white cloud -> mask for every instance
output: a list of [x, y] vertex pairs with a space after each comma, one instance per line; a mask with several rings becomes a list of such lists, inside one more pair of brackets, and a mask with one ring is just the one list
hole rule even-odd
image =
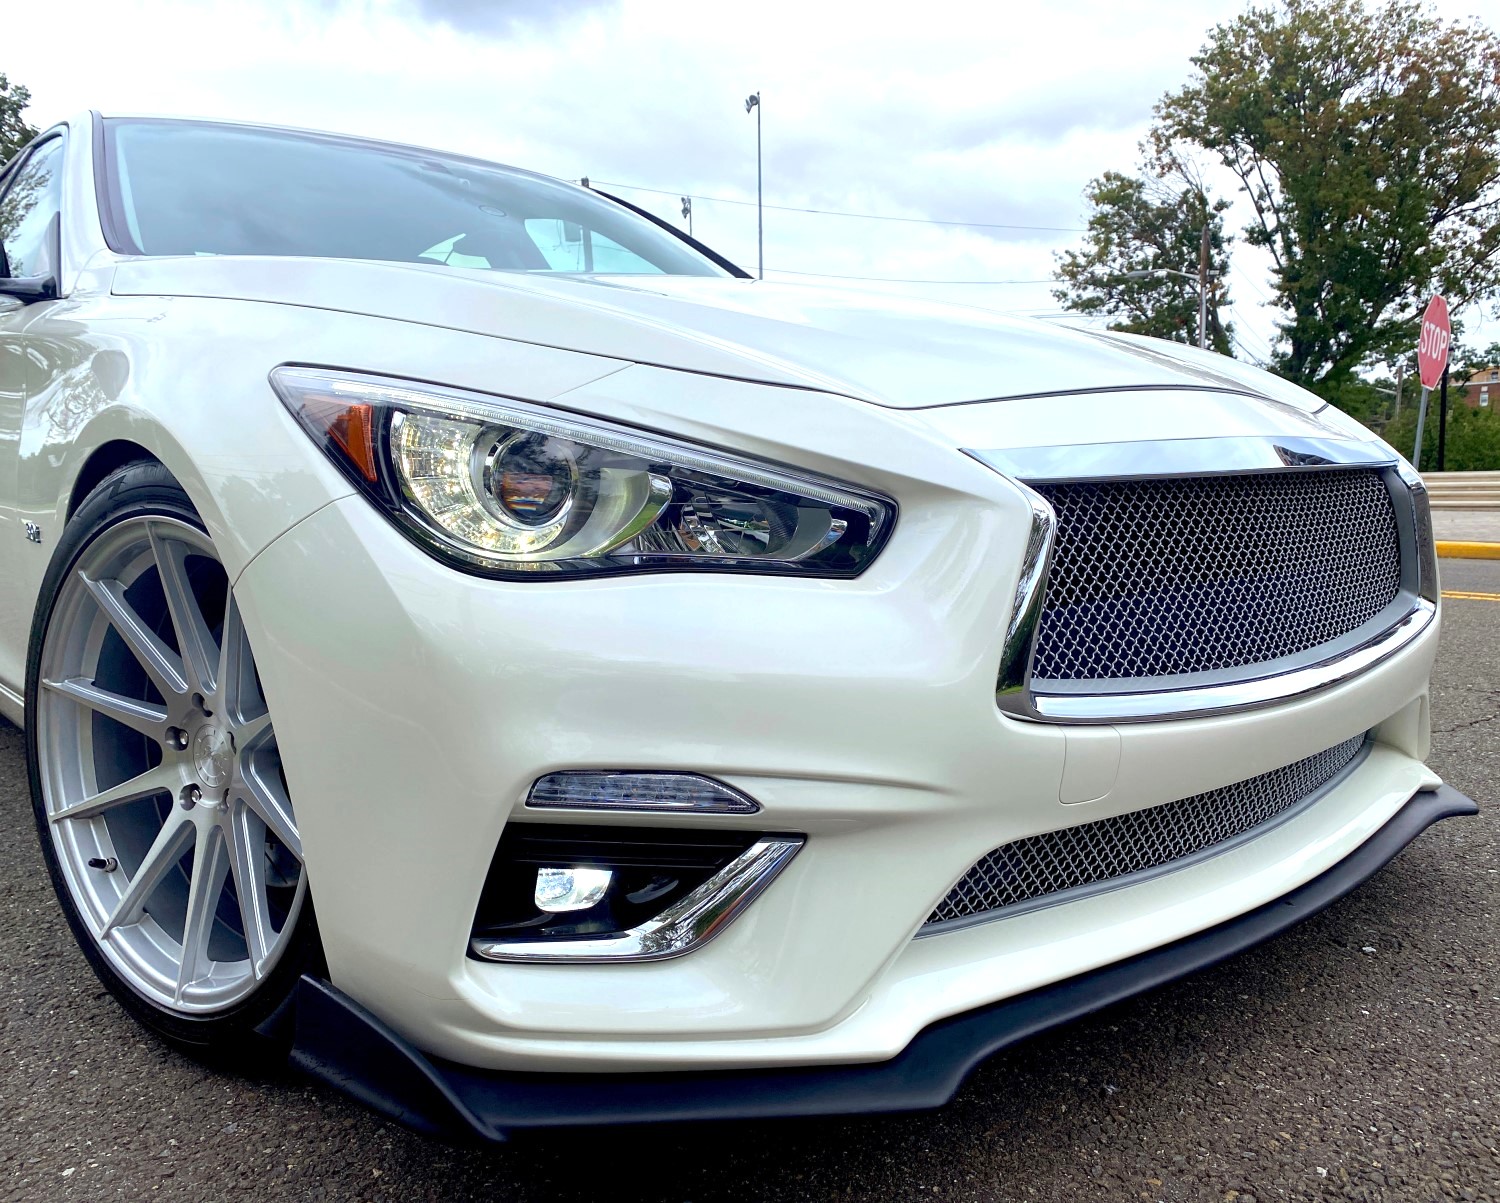
[[[750, 0], [732, 5], [695, 0], [319, 0], [310, 3], [56, 0], [11, 8], [1, 69], [33, 91], [33, 123], [82, 109], [197, 115], [302, 125], [455, 149], [560, 175], [656, 186], [674, 194], [628, 193], [628, 199], [678, 221], [677, 192], [754, 200], [754, 127], [742, 101], [751, 90], [763, 92], [766, 200], [782, 205], [1021, 225], [1080, 226], [1085, 182], [1105, 169], [1132, 169], [1156, 99], [1183, 80], [1209, 26], [1241, 10], [1239, 1], [1071, 0], [1045, 5], [874, 0]], [[1069, 233], [922, 226], [769, 211], [765, 258], [771, 269], [944, 280], [1029, 280], [1050, 278], [1055, 251], [1077, 240]], [[695, 233], [744, 265], [755, 264], [754, 207], [695, 202]], [[1245, 345], [1261, 352], [1271, 335], [1262, 264], [1243, 246], [1233, 286]], [[1048, 284], [926, 287], [914, 290], [1016, 311], [1054, 311]], [[1479, 18], [1500, 27], [1500, 0], [1483, 0]], [[1439, 10], [1462, 17], [1476, 4], [1446, 0]]]

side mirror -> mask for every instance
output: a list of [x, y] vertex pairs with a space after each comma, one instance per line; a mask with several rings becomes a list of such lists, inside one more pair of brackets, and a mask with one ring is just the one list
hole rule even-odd
[[26, 304], [57, 299], [59, 295], [58, 270], [57, 266], [60, 262], [60, 215], [54, 213], [48, 225], [46, 236], [49, 262], [52, 266], [52, 271], [38, 276], [28, 277], [11, 277], [3, 246], [0, 244], [0, 296], [12, 296]]
[[59, 295], [56, 277], [52, 275], [17, 278], [0, 278], [0, 296], [9, 296], [17, 298], [26, 304], [57, 299]]

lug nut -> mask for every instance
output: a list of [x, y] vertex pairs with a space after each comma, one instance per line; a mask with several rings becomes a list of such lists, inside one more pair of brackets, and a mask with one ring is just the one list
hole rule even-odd
[[184, 810], [191, 810], [202, 798], [202, 792], [199, 786], [195, 784], [189, 784], [183, 788], [180, 794], [180, 803]]
[[169, 727], [165, 734], [165, 741], [168, 747], [177, 751], [185, 751], [189, 744], [189, 737], [186, 731], [178, 727]]

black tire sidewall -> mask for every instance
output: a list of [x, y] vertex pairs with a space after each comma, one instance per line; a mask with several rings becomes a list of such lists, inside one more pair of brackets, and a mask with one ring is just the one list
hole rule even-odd
[[235, 1060], [285, 1054], [291, 1033], [285, 1007], [301, 974], [322, 960], [310, 895], [304, 899], [290, 943], [271, 971], [248, 998], [222, 1011], [200, 1016], [170, 1011], [140, 993], [114, 969], [80, 912], [58, 862], [43, 795], [37, 714], [40, 697], [41, 652], [59, 593], [85, 549], [112, 528], [131, 519], [157, 515], [188, 523], [207, 534], [206, 528], [186, 493], [162, 465], [147, 461], [127, 465], [110, 474], [90, 493], [67, 523], [42, 584], [31, 629], [27, 661], [24, 740], [32, 802], [42, 854], [60, 906], [76, 940], [99, 979], [134, 1018], [180, 1049], [199, 1055]]

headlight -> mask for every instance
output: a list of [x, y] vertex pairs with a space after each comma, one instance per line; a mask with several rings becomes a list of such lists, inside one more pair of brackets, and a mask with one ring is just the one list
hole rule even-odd
[[894, 513], [891, 502], [843, 485], [502, 398], [323, 369], [280, 367], [271, 372], [272, 385], [297, 420], [352, 481], [408, 533], [435, 554], [463, 568], [495, 575], [582, 574], [660, 569], [732, 570], [844, 577], [858, 575], [888, 536]]

